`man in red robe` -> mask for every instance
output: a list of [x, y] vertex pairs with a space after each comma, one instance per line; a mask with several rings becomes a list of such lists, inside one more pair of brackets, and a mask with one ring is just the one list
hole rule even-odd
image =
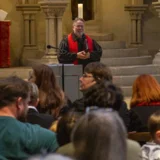
[[84, 20], [81, 18], [76, 18], [73, 23], [73, 32], [68, 35], [67, 37], [62, 40], [60, 44], [59, 49], [58, 59], [60, 63], [69, 64], [73, 64], [77, 65], [78, 64], [82, 64], [84, 69], [87, 64], [91, 62], [100, 61], [100, 59], [102, 55], [102, 49], [98, 43], [94, 40], [89, 37], [88, 35], [84, 34]]

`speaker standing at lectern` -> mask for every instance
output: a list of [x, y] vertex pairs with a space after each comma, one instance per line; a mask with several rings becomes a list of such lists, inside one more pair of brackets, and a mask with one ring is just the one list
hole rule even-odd
[[81, 18], [76, 18], [73, 22], [73, 32], [68, 35], [68, 36], [61, 41], [59, 48], [58, 59], [60, 63], [69, 64], [73, 64], [77, 65], [78, 64], [82, 64], [84, 69], [87, 64], [91, 62], [100, 61], [100, 59], [102, 55], [102, 49], [100, 45], [94, 40], [89, 37], [88, 35], [84, 34], [84, 20]]

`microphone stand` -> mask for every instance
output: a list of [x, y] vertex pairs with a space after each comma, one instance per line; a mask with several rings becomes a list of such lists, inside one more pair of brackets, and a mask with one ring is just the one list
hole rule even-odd
[[[62, 90], [65, 91], [65, 81], [64, 83], [65, 79], [64, 72], [64, 66], [65, 68], [64, 63], [60, 63], [62, 64], [62, 75], [61, 73], [62, 81]], [[63, 53], [66, 52], [66, 51], [50, 45], [47, 45], [47, 49], [51, 49], [52, 48], [58, 50]], [[57, 53], [56, 56], [58, 55]], [[49, 55], [49, 54], [48, 53], [48, 55]]]

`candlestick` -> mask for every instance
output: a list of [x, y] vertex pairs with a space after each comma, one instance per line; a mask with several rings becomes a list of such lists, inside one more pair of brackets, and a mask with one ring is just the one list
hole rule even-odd
[[78, 16], [79, 18], [83, 18], [83, 4], [78, 4]]

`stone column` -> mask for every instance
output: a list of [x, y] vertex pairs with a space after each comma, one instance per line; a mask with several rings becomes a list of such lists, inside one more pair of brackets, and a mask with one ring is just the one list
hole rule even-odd
[[36, 26], [36, 17], [35, 17], [37, 13], [38, 12], [40, 11], [40, 7], [38, 3], [37, 5], [37, 0], [18, 0], [18, 2], [16, 6], [17, 11], [21, 11], [22, 12], [23, 20], [23, 33], [24, 31], [23, 38], [23, 50], [22, 57], [21, 62], [22, 60], [22, 65], [26, 65], [27, 63], [27, 59], [30, 58], [36, 58], [36, 56], [39, 52], [37, 45], [36, 37], [37, 33]]
[[131, 47], [137, 47], [141, 45], [142, 45], [143, 41], [142, 43], [142, 16], [147, 8], [149, 6], [147, 5], [140, 5], [142, 2], [142, 0], [140, 1], [132, 0], [131, 3], [133, 5], [126, 5], [125, 7], [125, 11], [129, 11], [130, 12], [131, 20]]
[[[39, 3], [46, 16], [46, 46], [49, 45], [53, 46], [58, 48], [58, 46], [60, 42], [62, 39], [62, 17], [64, 13], [66, 7], [69, 2], [68, 0], [43, 0], [39, 2]], [[49, 62], [57, 63], [58, 61], [57, 62], [56, 50], [51, 48], [52, 49], [47, 49], [47, 46], [46, 49], [46, 53], [48, 53], [44, 55], [43, 59], [48, 59]]]
[[[160, 0], [157, 1], [159, 2], [152, 2], [152, 4], [155, 9], [158, 13], [158, 17], [160, 18]], [[153, 60], [153, 64], [160, 64], [160, 48], [159, 51], [155, 56]]]

